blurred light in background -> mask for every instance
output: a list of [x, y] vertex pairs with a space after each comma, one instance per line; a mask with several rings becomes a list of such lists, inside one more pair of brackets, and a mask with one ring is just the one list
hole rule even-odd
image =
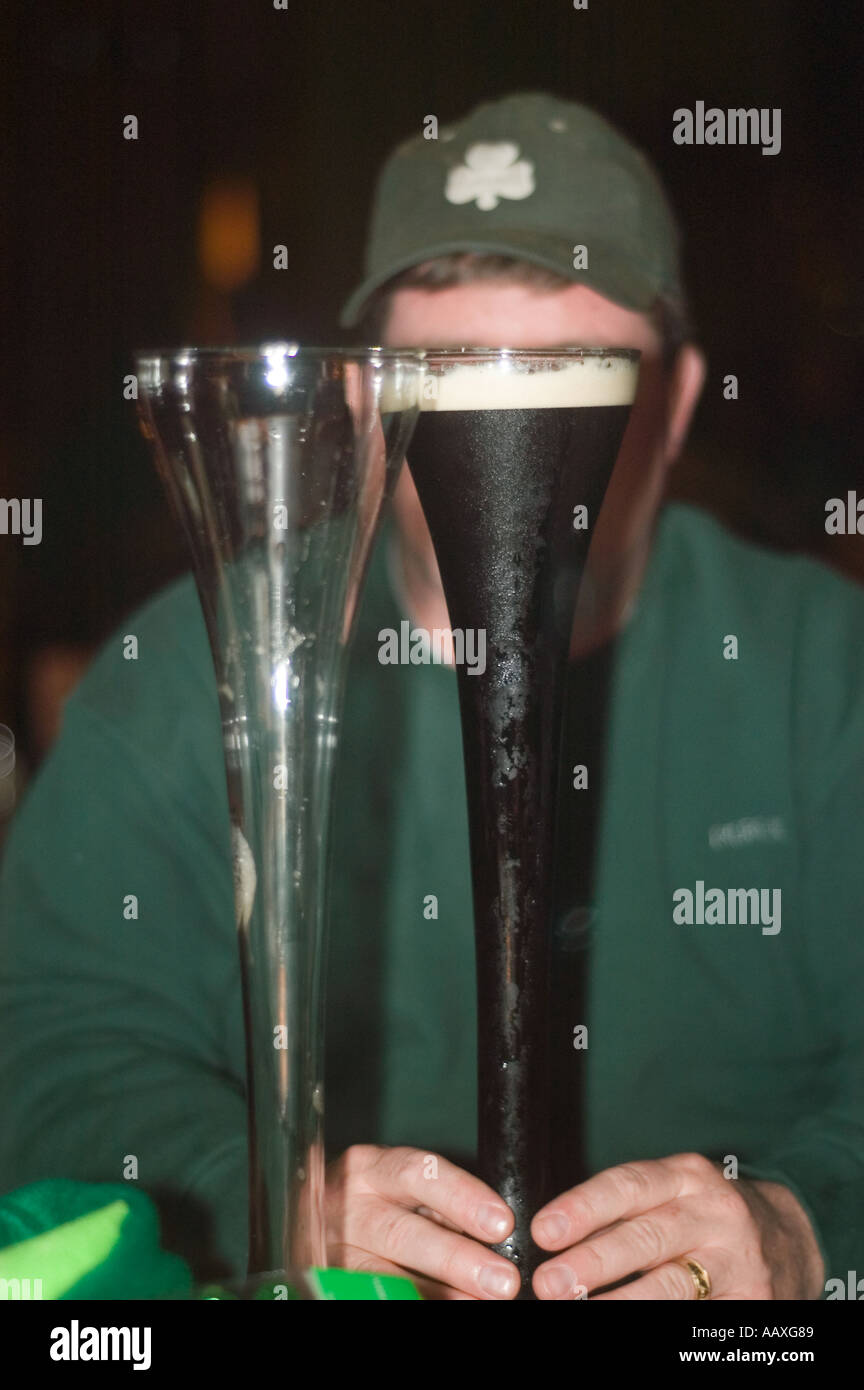
[[258, 190], [251, 179], [220, 177], [209, 184], [202, 195], [198, 231], [198, 260], [203, 279], [215, 289], [223, 293], [231, 293], [250, 280], [256, 274], [259, 264], [260, 250]]

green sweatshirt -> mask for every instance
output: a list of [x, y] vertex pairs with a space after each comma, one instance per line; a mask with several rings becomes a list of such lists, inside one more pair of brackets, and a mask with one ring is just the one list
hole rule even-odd
[[[785, 1181], [809, 1212], [826, 1261], [826, 1279], [864, 1268], [864, 592], [814, 562], [763, 552], [689, 506], [669, 505], [661, 515], [638, 604], [617, 646], [590, 961], [585, 1129], [589, 1169], [688, 1151], [738, 1161], [740, 1175]], [[196, 592], [188, 577], [154, 598], [108, 642], [68, 704], [62, 737], [31, 786], [9, 834], [0, 891], [0, 1191], [47, 1177], [138, 1182], [159, 1201], [167, 1246], [190, 1258], [198, 1275], [245, 1269], [247, 1215], [243, 1038], [235, 934], [228, 817], [215, 682]], [[383, 539], [374, 556], [351, 658], [336, 809], [327, 1013], [327, 1127], [331, 1152], [356, 1142], [409, 1144], [455, 1156], [473, 1153], [476, 1115], [474, 967], [467, 831], [455, 675], [444, 667], [380, 665], [378, 631], [402, 620], [389, 584]], [[760, 920], [729, 922], [730, 890], [759, 888]], [[123, 635], [138, 636], [138, 660], [124, 660]], [[428, 894], [438, 897], [438, 919], [423, 915]], [[138, 896], [137, 920], [123, 914], [128, 894]]]

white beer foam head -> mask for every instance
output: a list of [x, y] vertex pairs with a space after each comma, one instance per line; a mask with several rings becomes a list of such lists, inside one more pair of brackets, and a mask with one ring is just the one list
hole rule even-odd
[[415, 372], [402, 369], [398, 367], [387, 367], [381, 374], [378, 381], [378, 408], [383, 413], [407, 410], [417, 406], [420, 392], [420, 376]]
[[585, 356], [561, 364], [554, 358], [547, 359], [548, 366], [532, 370], [506, 357], [459, 363], [448, 371], [427, 374], [420, 391], [420, 410], [461, 410], [546, 408], [630, 405], [634, 399], [638, 374], [638, 359], [611, 356]]

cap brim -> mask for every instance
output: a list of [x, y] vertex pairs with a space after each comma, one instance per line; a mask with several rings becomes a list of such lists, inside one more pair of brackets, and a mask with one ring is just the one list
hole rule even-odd
[[568, 255], [562, 255], [562, 238], [524, 231], [484, 242], [473, 236], [451, 238], [417, 248], [404, 258], [396, 258], [380, 271], [366, 277], [347, 300], [340, 314], [339, 323], [344, 328], [354, 327], [362, 316], [373, 293], [401, 272], [437, 257], [460, 253], [507, 256], [551, 271], [574, 283], [583, 283], [620, 306], [643, 313], [652, 306], [660, 292], [660, 285], [647, 271], [642, 273], [634, 266], [632, 254], [608, 245], [599, 249], [592, 245], [589, 255], [589, 269], [576, 269]]

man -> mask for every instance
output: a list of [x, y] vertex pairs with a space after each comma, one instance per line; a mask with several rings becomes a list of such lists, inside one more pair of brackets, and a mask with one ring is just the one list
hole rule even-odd
[[[687, 506], [655, 511], [702, 386], [703, 358], [687, 339], [672, 218], [646, 162], [592, 112], [531, 93], [479, 108], [456, 127], [402, 146], [382, 173], [364, 281], [345, 310], [348, 324], [369, 313], [377, 336], [394, 345], [622, 346], [642, 350], [639, 395], [591, 551], [586, 650], [617, 648], [589, 959], [587, 1090], [581, 1116], [589, 1178], [567, 1182], [532, 1227], [548, 1258], [533, 1279], [541, 1299], [819, 1298], [827, 1278], [860, 1267], [864, 1161], [859, 915], [864, 873], [851, 843], [862, 812], [864, 602], [860, 593], [814, 563], [762, 553]], [[66, 732], [14, 826], [3, 882], [5, 958], [0, 999], [6, 1126], [0, 1145], [0, 1187], [51, 1174], [112, 1179], [133, 1154], [140, 1182], [160, 1199], [168, 1240], [204, 1269], [215, 1254], [240, 1270], [245, 1246], [243, 1054], [218, 721], [203, 627], [190, 583], [170, 589], [124, 627], [138, 634], [142, 661], [123, 664], [118, 639], [109, 644], [69, 706]], [[395, 501], [398, 526], [379, 546], [363, 603], [349, 683], [335, 842], [328, 1018], [328, 1130], [335, 1158], [328, 1180], [328, 1247], [334, 1264], [415, 1271], [424, 1290], [445, 1299], [513, 1298], [518, 1282], [508, 1262], [486, 1249], [511, 1228], [505, 1204], [469, 1171], [476, 1111], [471, 910], [455, 680], [444, 668], [381, 666], [376, 634], [407, 616], [419, 627], [448, 626], [428, 534], [407, 473]], [[721, 926], [673, 915], [680, 892], [699, 886], [781, 890], [782, 923]], [[141, 918], [129, 927], [117, 905], [138, 892]], [[439, 898], [438, 921], [422, 917], [427, 893]], [[434, 1181], [424, 1157], [440, 1154]]]

